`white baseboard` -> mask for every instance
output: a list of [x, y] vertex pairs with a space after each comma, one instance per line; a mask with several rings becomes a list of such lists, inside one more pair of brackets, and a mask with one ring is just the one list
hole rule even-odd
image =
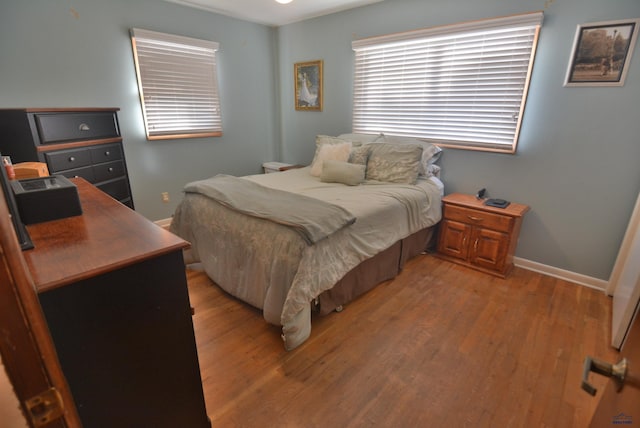
[[154, 221], [155, 224], [166, 229], [170, 226], [172, 218], [166, 218], [164, 219], [162, 219]]
[[525, 269], [533, 271], [581, 285], [606, 292], [608, 286], [608, 282], [597, 278], [591, 277], [540, 263], [517, 257], [514, 257], [514, 265]]

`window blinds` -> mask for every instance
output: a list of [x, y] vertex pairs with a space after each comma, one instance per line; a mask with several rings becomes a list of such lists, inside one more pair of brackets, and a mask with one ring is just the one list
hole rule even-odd
[[216, 53], [219, 43], [139, 29], [132, 29], [131, 34], [145, 125], [148, 139], [162, 139], [221, 135], [222, 131], [220, 108], [216, 71]]
[[351, 43], [355, 53], [353, 132], [366, 133], [383, 133], [428, 139], [440, 145], [510, 152], [515, 152], [539, 30], [543, 17], [541, 12], [426, 29], [358, 40]]

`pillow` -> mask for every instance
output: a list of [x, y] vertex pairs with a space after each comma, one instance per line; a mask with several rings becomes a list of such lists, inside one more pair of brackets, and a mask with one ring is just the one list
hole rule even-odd
[[370, 147], [367, 143], [365, 145], [353, 148], [352, 149], [348, 161], [353, 164], [365, 165], [366, 166], [370, 152]]
[[379, 134], [378, 138], [375, 139], [375, 142], [395, 144], [408, 144], [417, 145], [423, 148], [423, 153], [419, 173], [422, 176], [429, 176], [428, 166], [438, 161], [441, 155], [442, 149], [438, 146], [428, 142], [412, 137], [390, 136], [383, 134]]
[[361, 164], [355, 164], [341, 161], [331, 160], [324, 160], [320, 178], [322, 182], [336, 183], [340, 183], [352, 186], [361, 184], [365, 178], [365, 165]]
[[311, 166], [310, 174], [317, 177], [321, 176], [323, 162], [327, 160], [337, 160], [346, 162], [349, 158], [352, 146], [351, 142], [341, 142], [343, 143], [331, 144], [323, 144], [319, 146]]
[[362, 144], [360, 141], [356, 141], [350, 138], [336, 137], [325, 135], [316, 135], [316, 146], [317, 148], [324, 144], [340, 144], [346, 142], [351, 142], [353, 146], [358, 146]]
[[359, 142], [364, 143], [373, 142], [377, 140], [383, 134], [364, 134], [350, 133], [342, 134], [337, 137], [338, 138], [354, 142]]
[[421, 146], [409, 144], [371, 143], [371, 151], [367, 162], [366, 173], [366, 178], [372, 180], [397, 183], [415, 184], [419, 173], [423, 151]]
[[337, 137], [340, 138], [355, 141], [383, 143], [404, 144], [414, 144], [422, 147], [422, 163], [420, 166], [419, 175], [429, 177], [429, 165], [436, 163], [442, 154], [442, 149], [434, 144], [411, 137], [403, 137], [392, 135], [386, 135], [382, 133], [377, 134], [342, 134]]

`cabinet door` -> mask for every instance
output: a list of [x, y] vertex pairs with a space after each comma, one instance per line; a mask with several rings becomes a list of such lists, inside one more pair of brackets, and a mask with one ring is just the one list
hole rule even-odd
[[471, 226], [467, 224], [455, 221], [444, 219], [442, 223], [440, 232], [441, 234], [439, 241], [439, 252], [449, 256], [465, 260], [468, 255], [468, 244], [471, 233]]
[[478, 266], [501, 272], [505, 269], [506, 257], [509, 246], [509, 235], [505, 233], [483, 228], [476, 228], [473, 233], [470, 248], [470, 262]]

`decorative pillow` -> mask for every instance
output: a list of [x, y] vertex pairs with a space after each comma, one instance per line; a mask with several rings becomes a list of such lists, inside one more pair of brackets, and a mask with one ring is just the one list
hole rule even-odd
[[423, 152], [419, 174], [422, 176], [428, 176], [428, 166], [436, 162], [440, 157], [442, 150], [441, 148], [431, 143], [410, 137], [388, 136], [384, 135], [381, 139], [375, 140], [378, 142], [385, 142], [395, 144], [409, 144], [421, 146], [423, 148]]
[[316, 148], [324, 144], [340, 144], [346, 142], [351, 142], [354, 147], [363, 144], [359, 141], [356, 141], [352, 139], [348, 138], [330, 136], [326, 135], [316, 135]]
[[420, 146], [423, 148], [423, 155], [419, 173], [422, 176], [430, 176], [428, 169], [428, 166], [438, 161], [441, 155], [442, 149], [438, 146], [433, 144], [413, 137], [389, 136], [382, 133], [377, 134], [343, 134], [339, 136], [339, 138], [354, 141], [400, 144], [412, 144]]
[[320, 176], [321, 182], [340, 183], [352, 186], [361, 184], [365, 178], [365, 165], [333, 160], [325, 160], [323, 163], [322, 171]]
[[365, 165], [366, 166], [370, 152], [370, 146], [366, 143], [365, 145], [353, 148], [352, 148], [349, 159], [348, 161], [353, 164]]
[[336, 160], [346, 162], [349, 158], [352, 146], [351, 142], [341, 142], [343, 143], [331, 144], [321, 144], [318, 148], [311, 166], [310, 174], [317, 177], [321, 176], [323, 162], [327, 160]]
[[348, 133], [346, 134], [340, 134], [337, 138], [354, 142], [360, 142], [364, 144], [366, 143], [373, 142], [380, 138], [382, 134], [366, 134]]
[[366, 175], [367, 179], [385, 182], [415, 184], [419, 173], [423, 151], [422, 147], [417, 145], [407, 144], [371, 143], [371, 151], [367, 162]]

